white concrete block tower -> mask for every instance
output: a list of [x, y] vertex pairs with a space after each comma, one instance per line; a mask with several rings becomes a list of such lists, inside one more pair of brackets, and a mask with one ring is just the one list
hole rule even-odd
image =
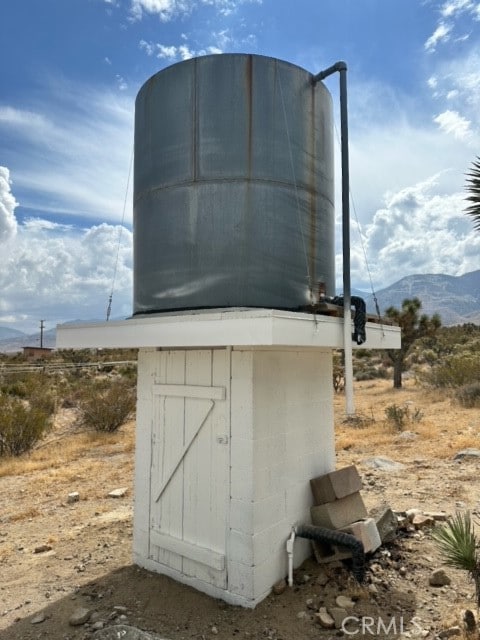
[[[134, 559], [139, 565], [165, 574], [232, 603], [254, 607], [288, 571], [285, 544], [293, 524], [310, 521], [310, 480], [335, 468], [333, 421], [332, 349], [344, 347], [343, 319], [300, 312], [335, 294], [333, 136], [333, 111], [329, 91], [306, 70], [279, 60], [256, 55], [222, 54], [188, 60], [162, 70], [147, 81], [137, 96], [135, 118], [134, 225], [134, 287], [132, 320], [85, 326], [58, 327], [57, 347], [134, 347], [139, 349], [134, 528]], [[398, 348], [399, 329], [368, 324], [366, 348]], [[296, 566], [310, 553], [309, 543], [301, 539], [296, 546]]]
[[[57, 348], [89, 348], [139, 347], [136, 441], [134, 529], [134, 562], [148, 569], [162, 573], [230, 603], [253, 607], [267, 595], [274, 583], [287, 575], [286, 541], [294, 524], [309, 523], [312, 500], [309, 480], [335, 469], [333, 414], [332, 350], [343, 345], [343, 319], [280, 311], [243, 309], [175, 315], [163, 314], [153, 317], [87, 325], [64, 325], [57, 328]], [[367, 348], [398, 348], [401, 335], [396, 327], [367, 323]], [[297, 567], [311, 552], [308, 541], [297, 540], [294, 562]]]

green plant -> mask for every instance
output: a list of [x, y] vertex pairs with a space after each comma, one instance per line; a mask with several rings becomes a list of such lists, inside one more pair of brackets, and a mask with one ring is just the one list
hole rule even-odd
[[474, 532], [474, 529], [469, 510], [463, 513], [456, 512], [456, 515], [448, 520], [446, 526], [438, 526], [433, 529], [432, 536], [440, 551], [446, 563], [453, 567], [467, 571], [474, 582], [477, 602], [477, 607], [480, 607], [480, 559], [477, 553], [477, 546], [478, 542]]
[[82, 417], [82, 421], [85, 426], [100, 432], [114, 432], [126, 421], [135, 408], [136, 397], [134, 388], [126, 381], [119, 379], [93, 381], [86, 385], [80, 396], [78, 404]]
[[433, 387], [442, 388], [448, 387], [453, 388], [460, 387], [480, 378], [480, 358], [478, 352], [469, 351], [467, 352], [456, 353], [447, 357], [427, 374], [424, 377], [425, 382]]
[[3, 395], [0, 398], [0, 456], [18, 456], [30, 450], [43, 436], [52, 425], [51, 414], [43, 409], [15, 397]]
[[480, 382], [476, 382], [462, 386], [456, 390], [455, 397], [461, 406], [467, 408], [471, 408], [480, 407]]
[[407, 425], [408, 422], [413, 423], [417, 423], [421, 421], [423, 417], [423, 412], [416, 407], [412, 412], [407, 404], [402, 407], [395, 404], [385, 407], [385, 414], [388, 422], [396, 431], [403, 431]]

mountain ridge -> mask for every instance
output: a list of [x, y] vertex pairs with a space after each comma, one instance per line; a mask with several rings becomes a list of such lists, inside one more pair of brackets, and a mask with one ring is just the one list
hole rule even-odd
[[[460, 276], [452, 276], [445, 274], [417, 274], [406, 276], [389, 286], [375, 293], [382, 315], [390, 305], [400, 309], [403, 299], [417, 297], [422, 301], [422, 312], [428, 315], [439, 314], [443, 325], [447, 326], [468, 323], [480, 324], [480, 269]], [[40, 333], [29, 334], [7, 327], [0, 327], [0, 353], [9, 353], [21, 351], [25, 346], [40, 346]], [[365, 300], [368, 313], [376, 314], [374, 295], [357, 289], [352, 289], [352, 294], [361, 297]], [[56, 328], [43, 332], [43, 346], [47, 348], [55, 348]], [[99, 322], [99, 320], [79, 320], [72, 321], [72, 323]]]

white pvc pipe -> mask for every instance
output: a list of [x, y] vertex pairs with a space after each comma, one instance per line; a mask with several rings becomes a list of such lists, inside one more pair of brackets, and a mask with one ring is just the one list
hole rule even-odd
[[288, 586], [291, 587], [293, 586], [293, 554], [295, 538], [296, 534], [295, 531], [295, 527], [292, 527], [291, 535], [289, 539], [287, 540], [286, 545], [286, 549], [288, 557]]

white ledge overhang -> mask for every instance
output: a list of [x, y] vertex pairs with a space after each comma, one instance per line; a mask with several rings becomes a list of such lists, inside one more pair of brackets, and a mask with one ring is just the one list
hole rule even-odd
[[[84, 324], [58, 324], [56, 345], [58, 349], [108, 348], [205, 348], [230, 346], [235, 347], [289, 347], [312, 348], [343, 348], [343, 318], [269, 309], [247, 309], [243, 310], [225, 310], [153, 315], [136, 317], [126, 320]], [[401, 344], [400, 328], [389, 325], [367, 323], [366, 328], [367, 341], [360, 348], [373, 349], [399, 349]], [[353, 342], [353, 349], [358, 346]]]

